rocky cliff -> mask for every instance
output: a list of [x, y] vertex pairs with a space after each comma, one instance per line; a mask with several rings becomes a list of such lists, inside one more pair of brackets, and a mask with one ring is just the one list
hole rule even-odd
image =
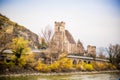
[[4, 17], [1, 13], [0, 16], [0, 49], [4, 47], [11, 42], [13, 38], [18, 37], [23, 37], [23, 38], [28, 40], [29, 42], [29, 44], [30, 48], [34, 49], [35, 48], [39, 48], [40, 44], [39, 46], [38, 36], [34, 33], [28, 29], [23, 26], [19, 25], [16, 23], [10, 20], [5, 16]]

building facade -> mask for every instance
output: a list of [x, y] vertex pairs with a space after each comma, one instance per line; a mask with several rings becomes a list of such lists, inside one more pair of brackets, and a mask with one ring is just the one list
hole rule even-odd
[[93, 54], [92, 55], [96, 56], [96, 46], [94, 46], [88, 45], [87, 48], [87, 54], [89, 55]]
[[[85, 54], [85, 52], [82, 42], [81, 43], [79, 39], [77, 43], [76, 43], [73, 37], [68, 30], [65, 30], [65, 22], [55, 22], [54, 33], [54, 34], [51, 41], [52, 49], [52, 51], [57, 53], [60, 52], [65, 52], [71, 54], [71, 53], [75, 53], [83, 55]], [[90, 53], [96, 54], [96, 47], [94, 46], [88, 46], [87, 49], [87, 54]]]
[[68, 30], [65, 30], [65, 22], [55, 22], [54, 34], [51, 43], [52, 41], [53, 48], [54, 50], [62, 52], [61, 51], [63, 52], [72, 53], [74, 53], [76, 50], [76, 43], [72, 36]]
[[85, 53], [85, 52], [82, 42], [79, 40], [78, 39], [77, 46], [77, 53], [81, 55], [84, 55]]

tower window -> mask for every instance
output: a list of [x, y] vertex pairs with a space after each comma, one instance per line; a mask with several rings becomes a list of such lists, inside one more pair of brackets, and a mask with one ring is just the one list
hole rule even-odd
[[60, 27], [58, 27], [58, 31], [60, 31]]

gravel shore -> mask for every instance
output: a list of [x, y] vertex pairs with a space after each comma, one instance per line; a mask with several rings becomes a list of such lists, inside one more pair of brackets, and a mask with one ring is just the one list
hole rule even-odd
[[38, 72], [34, 73], [28, 73], [14, 74], [6, 74], [2, 75], [1, 73], [0, 77], [8, 77], [17, 76], [15, 77], [20, 76], [40, 76], [38, 75], [44, 76], [57, 75], [80, 75], [91, 74], [95, 74], [108, 73], [120, 73], [120, 70], [114, 70], [110, 71], [93, 71], [87, 72], [89, 71], [83, 72], [82, 71], [76, 72], [67, 72], [63, 73], [65, 72], [55, 73], [56, 72], [50, 73], [42, 73]]

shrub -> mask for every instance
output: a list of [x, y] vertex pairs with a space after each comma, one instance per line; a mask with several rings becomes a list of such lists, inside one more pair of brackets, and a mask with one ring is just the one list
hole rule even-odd
[[59, 71], [59, 66], [60, 66], [58, 61], [56, 61], [49, 66], [52, 72], [53, 71], [57, 71], [55, 72]]
[[104, 64], [106, 63], [96, 62], [92, 62], [92, 64], [95, 70], [106, 70], [107, 68], [108, 67]]
[[45, 72], [50, 72], [50, 69], [48, 65], [43, 63], [41, 62], [43, 61], [38, 61], [38, 63], [36, 67], [34, 68], [38, 71]]
[[60, 66], [59, 67], [62, 71], [66, 71], [71, 70], [73, 66], [72, 61], [73, 60], [66, 58], [64, 58], [60, 60], [59, 63]]
[[95, 70], [94, 69], [92, 65], [93, 64], [85, 64], [85, 66], [84, 66], [86, 70], [91, 71]]
[[33, 53], [31, 53], [27, 55], [26, 58], [27, 65], [31, 66], [29, 67], [34, 67], [37, 63], [36, 59], [35, 58], [35, 54]]
[[8, 62], [5, 61], [4, 64], [7, 65], [5, 66], [10, 68], [15, 66], [15, 65], [12, 61]]
[[26, 59], [27, 58], [22, 57], [18, 59], [19, 64], [18, 65], [18, 66], [23, 67], [25, 66], [27, 62]]
[[107, 68], [112, 70], [117, 69], [116, 66], [110, 63], [108, 63], [106, 64]]
[[75, 67], [77, 70], [84, 70], [82, 64], [76, 64]]
[[54, 72], [63, 71], [68, 71], [72, 70], [73, 67], [72, 60], [67, 58], [63, 58], [61, 59], [57, 61], [56, 61], [50, 65], [51, 72], [52, 71], [56, 71]]
[[30, 49], [28, 46], [28, 42], [29, 44], [28, 40], [26, 40], [22, 37], [18, 37], [20, 38], [14, 38], [12, 41], [11, 48], [12, 46], [12, 51], [14, 54], [16, 58], [15, 60], [15, 64], [18, 65], [19, 65], [19, 63], [21, 59], [20, 59], [22, 55], [23, 54], [27, 53]]
[[81, 65], [81, 70], [84, 71], [86, 70], [85, 66], [87, 63], [83, 61], [81, 63], [82, 67]]
[[116, 69], [116, 66], [110, 63], [106, 62], [92, 62], [92, 64], [95, 70], [103, 70]]

